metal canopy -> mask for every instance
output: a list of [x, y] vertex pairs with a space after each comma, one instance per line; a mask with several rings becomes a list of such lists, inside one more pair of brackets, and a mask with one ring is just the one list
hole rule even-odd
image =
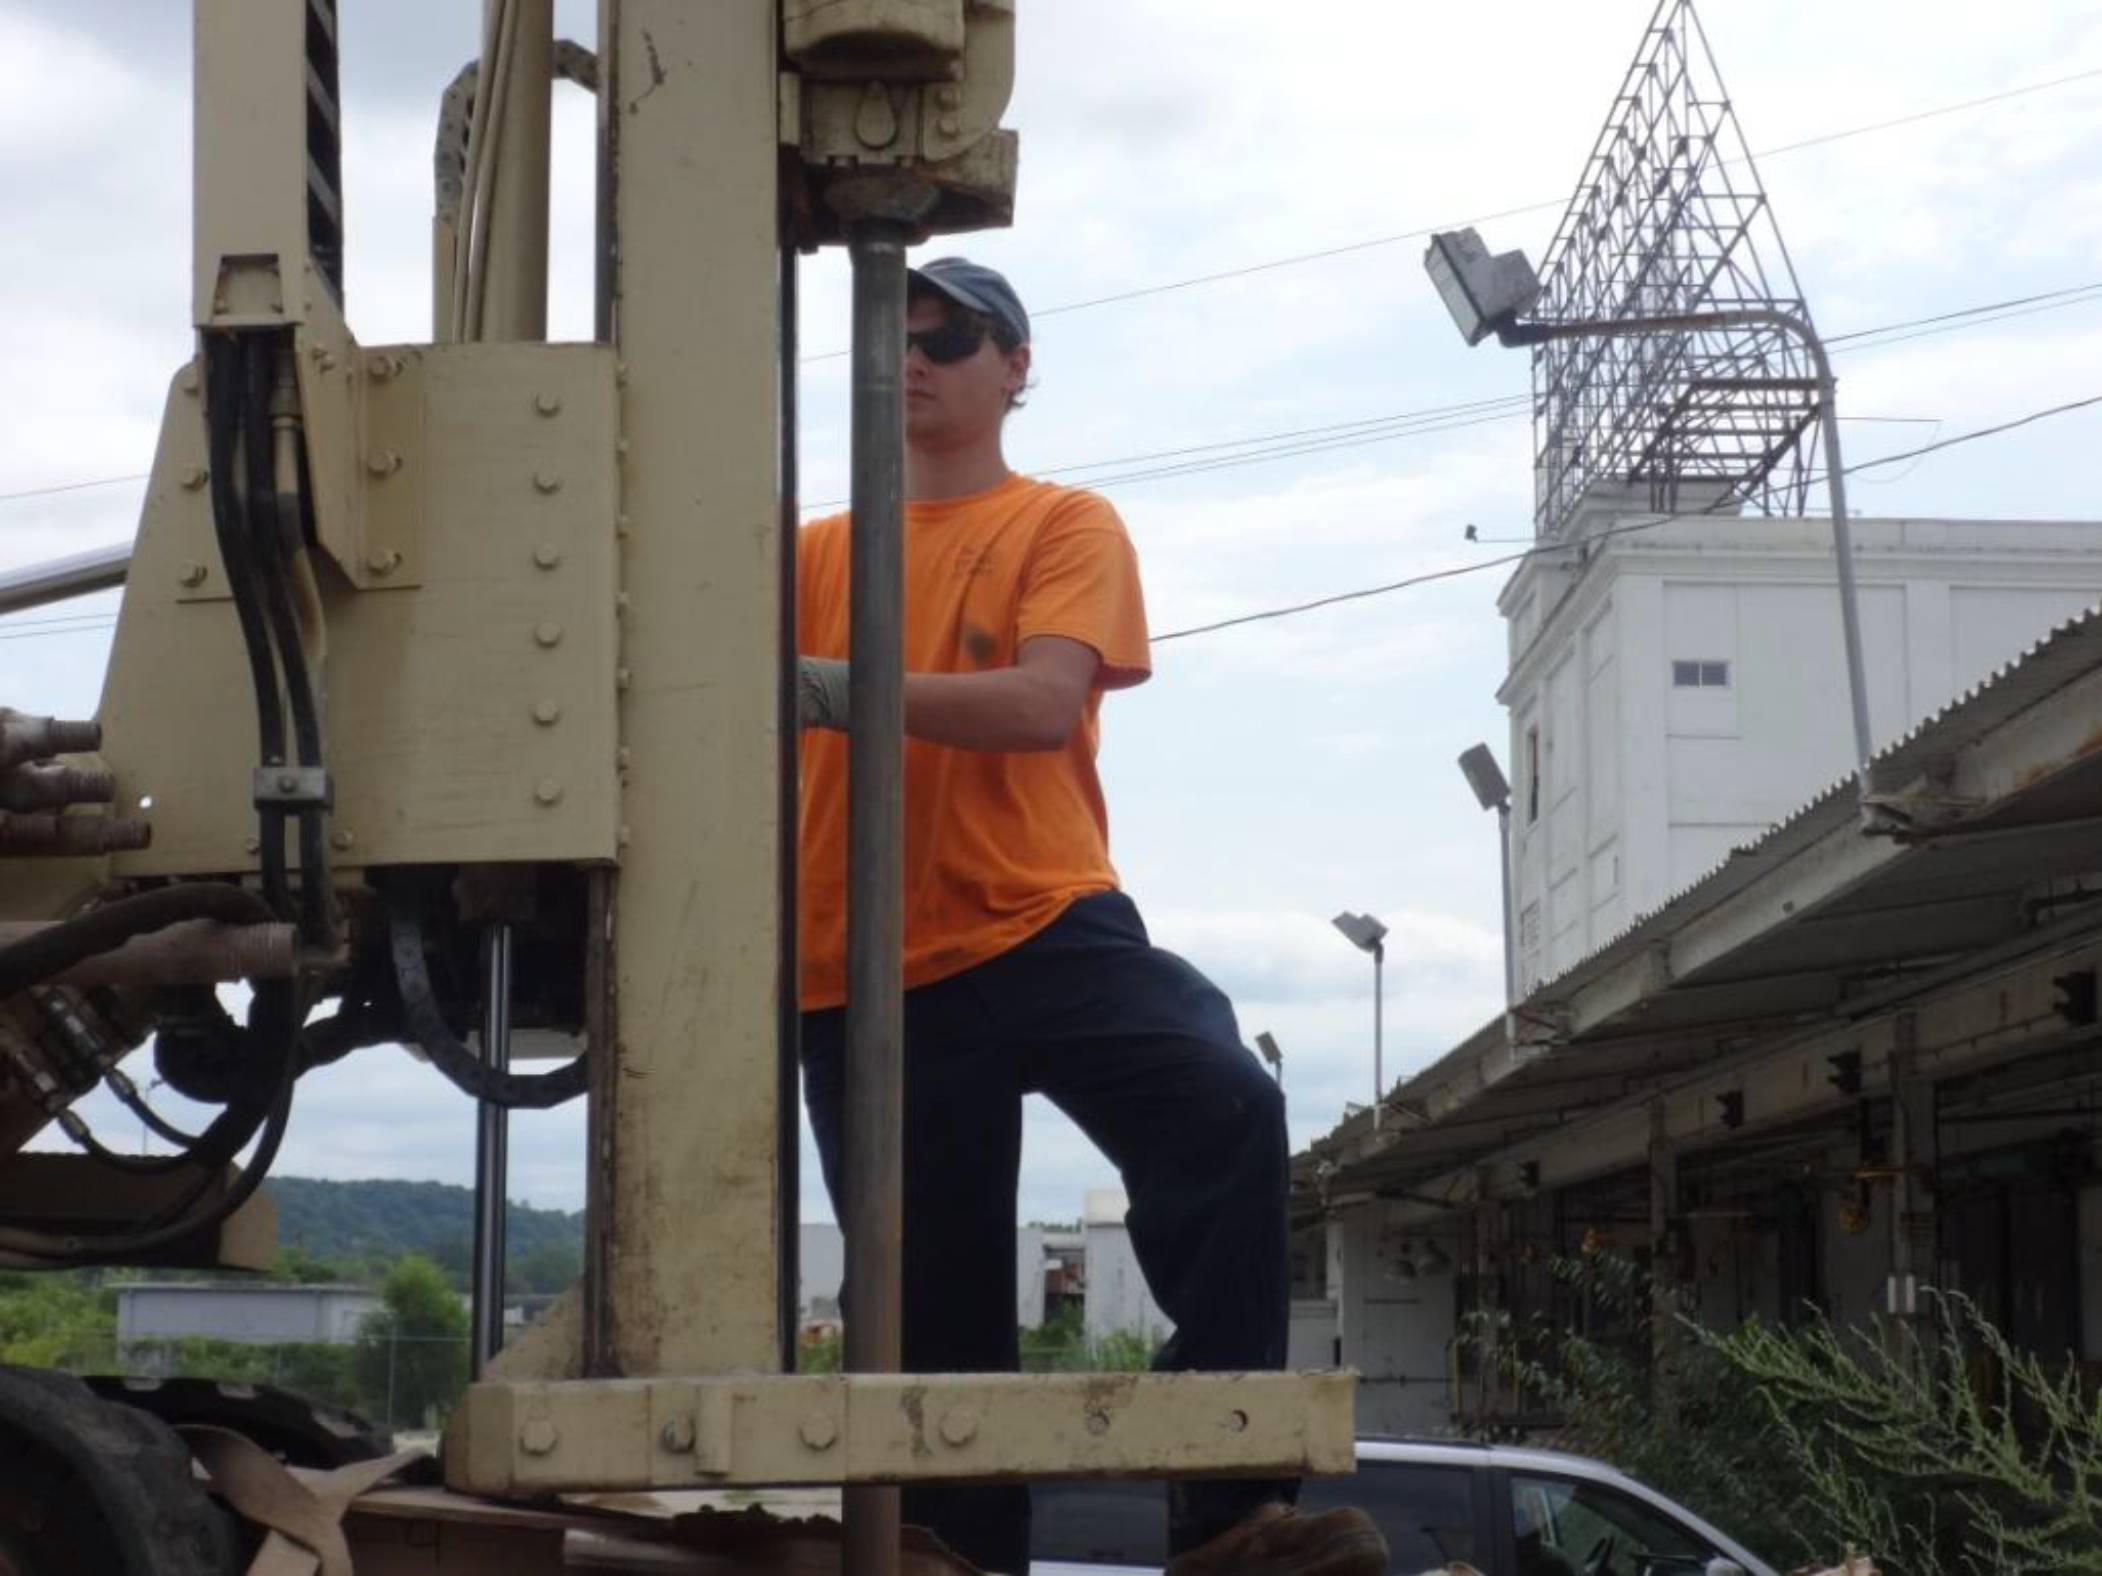
[[1540, 987], [1506, 1019], [1498, 1019], [1387, 1096], [1388, 1124], [1375, 1134], [1367, 1115], [1352, 1116], [1302, 1156], [1296, 1177], [1302, 1213], [1355, 1192], [1428, 1203], [1454, 1174], [1536, 1134], [1567, 1126], [1641, 1092], [1657, 1090], [1724, 1057], [1810, 1026], [1869, 1015], [1951, 980], [1975, 975], [2067, 937], [2102, 933], [2102, 879], [2102, 832], [2102, 609], [2072, 621], [1878, 757], [1871, 773], [1882, 805], [1912, 822], [1901, 838], [1864, 835], [1851, 781], [1837, 785], [1601, 950]]

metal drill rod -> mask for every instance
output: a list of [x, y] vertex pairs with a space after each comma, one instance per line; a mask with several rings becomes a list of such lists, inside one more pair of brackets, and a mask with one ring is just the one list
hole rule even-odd
[[[903, 1015], [902, 970], [904, 492], [902, 386], [906, 307], [905, 227], [893, 220], [863, 219], [848, 230], [853, 274], [852, 364], [849, 798], [845, 1130], [845, 1367], [849, 1372], [896, 1373], [901, 1364]], [[848, 1487], [844, 1497], [844, 1569], [848, 1576], [893, 1576], [899, 1564], [900, 1506], [895, 1488]]]
[[[500, 1104], [484, 1100], [478, 1107], [471, 1311], [471, 1376], [478, 1379], [503, 1344], [508, 1174], [508, 1110]], [[491, 924], [485, 935], [483, 1020], [481, 1030], [483, 1060], [493, 1071], [508, 1070], [510, 1055], [513, 931], [507, 922]]]
[[19, 568], [0, 574], [0, 615], [20, 612], [102, 590], [124, 585], [133, 549], [129, 541]]

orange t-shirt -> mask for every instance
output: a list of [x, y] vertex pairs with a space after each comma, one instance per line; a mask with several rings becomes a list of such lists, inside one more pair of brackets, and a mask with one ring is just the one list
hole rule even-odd
[[[904, 978], [907, 989], [930, 983], [1000, 955], [1045, 927], [1076, 897], [1117, 886], [1109, 856], [1106, 808], [1095, 768], [1102, 692], [1144, 681], [1151, 667], [1136, 555], [1117, 512], [1099, 495], [1012, 475], [990, 490], [960, 498], [907, 505], [904, 662], [908, 673], [970, 673], [1013, 666], [1022, 643], [1035, 635], [1062, 636], [1090, 645], [1103, 661], [1080, 724], [1059, 750], [990, 753], [907, 740], [905, 761]], [[812, 729], [802, 735], [800, 824], [801, 1004], [805, 1011], [841, 1005], [845, 997], [847, 742], [844, 733]], [[799, 533], [799, 649], [806, 655], [845, 658], [849, 641], [849, 520], [839, 515], [811, 522]]]

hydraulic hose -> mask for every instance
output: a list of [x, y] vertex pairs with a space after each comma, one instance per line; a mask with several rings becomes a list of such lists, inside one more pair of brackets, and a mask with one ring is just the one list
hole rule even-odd
[[184, 882], [118, 899], [0, 948], [0, 998], [49, 979], [88, 958], [114, 949], [136, 937], [184, 920], [203, 918], [236, 924], [267, 923], [276, 918], [269, 905], [250, 892], [225, 882]]

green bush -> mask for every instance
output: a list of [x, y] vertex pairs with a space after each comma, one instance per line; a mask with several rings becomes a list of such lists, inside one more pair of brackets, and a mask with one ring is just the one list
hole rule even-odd
[[1654, 1357], [1648, 1343], [1589, 1339], [1542, 1319], [1475, 1316], [1462, 1331], [1462, 1343], [1558, 1422], [1549, 1444], [1612, 1462], [1718, 1525], [1779, 1568], [1830, 1561], [1843, 1548], [1866, 1550], [1886, 1576], [2102, 1576], [2102, 1401], [2088, 1394], [2073, 1363], [2017, 1351], [1972, 1303], [1956, 1295], [1927, 1293], [1921, 1316], [1840, 1330], [1812, 1310], [1793, 1327], [1750, 1321], [1730, 1333], [1708, 1329], [1680, 1308], [1652, 1303], [1653, 1284], [1625, 1260], [1556, 1260], [1554, 1276], [1625, 1331], [1663, 1315]]

